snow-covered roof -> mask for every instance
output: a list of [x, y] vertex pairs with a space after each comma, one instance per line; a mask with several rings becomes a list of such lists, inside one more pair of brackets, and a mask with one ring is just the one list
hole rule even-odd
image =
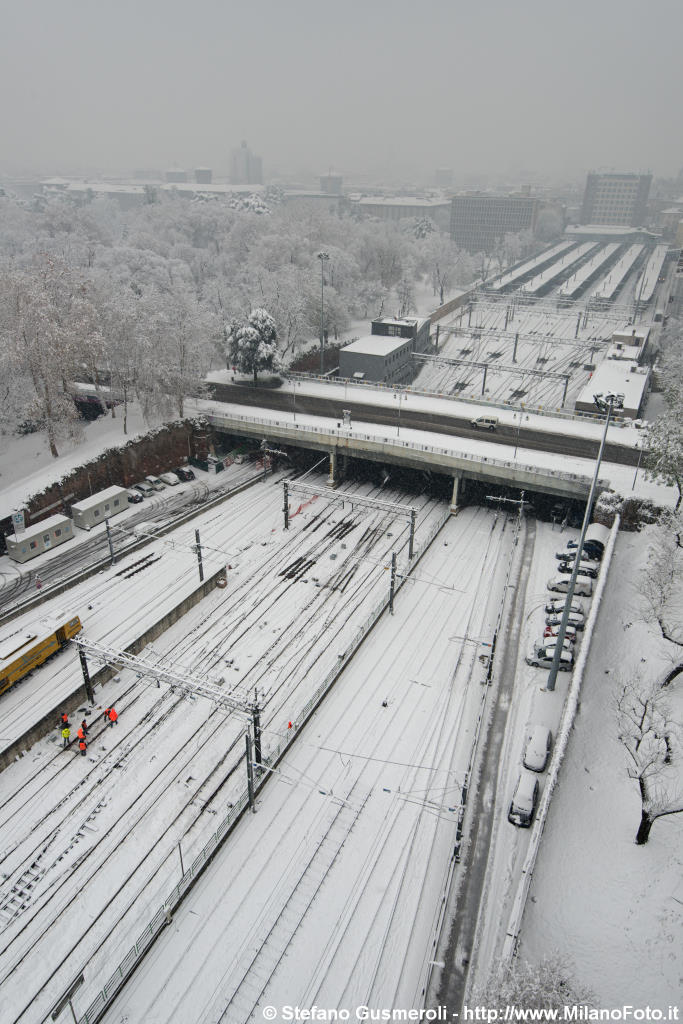
[[642, 401], [643, 393], [648, 381], [649, 374], [647, 370], [643, 370], [633, 361], [614, 359], [606, 359], [597, 368], [590, 380], [577, 397], [577, 404], [594, 404], [594, 395], [607, 393], [611, 392], [624, 395], [624, 409], [637, 409]]
[[450, 200], [446, 200], [438, 198], [429, 198], [402, 196], [393, 197], [375, 196], [366, 196], [354, 201], [361, 205], [386, 206], [415, 206], [428, 208], [435, 207], [450, 207]]
[[411, 345], [411, 339], [402, 338], [380, 335], [368, 335], [360, 338], [343, 347], [342, 351], [385, 356], [400, 348]]
[[[30, 538], [44, 533], [56, 527], [60, 527], [66, 523], [70, 523], [69, 517], [62, 514], [56, 514], [43, 520], [38, 523], [27, 526], [25, 530], [16, 534], [17, 539]], [[13, 539], [12, 534], [9, 539]]]
[[126, 488], [116, 485], [110, 487], [99, 492], [72, 505], [72, 511], [82, 512], [99, 505], [102, 501], [106, 501], [107, 499], [116, 497], [126, 492]]

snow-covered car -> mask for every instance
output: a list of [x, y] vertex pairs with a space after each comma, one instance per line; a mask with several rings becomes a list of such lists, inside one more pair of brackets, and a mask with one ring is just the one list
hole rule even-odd
[[133, 485], [133, 489], [137, 490], [145, 496], [152, 496], [154, 493], [154, 489], [151, 485], [147, 480], [143, 480]]
[[[555, 558], [561, 561], [575, 561], [577, 550], [576, 548], [569, 548], [566, 550], [555, 552]], [[584, 549], [584, 552], [582, 556], [582, 561], [600, 561], [600, 555], [593, 549]]]
[[528, 734], [523, 757], [523, 766], [535, 772], [541, 772], [545, 770], [552, 746], [552, 734], [550, 729], [541, 725], [534, 725]]
[[[568, 627], [579, 631], [584, 629], [585, 623], [582, 613], [570, 612], [568, 620]], [[561, 623], [563, 612], [559, 611], [560, 612], [547, 614], [545, 621], [546, 628], [557, 628]]]
[[[526, 657], [526, 663], [531, 666], [547, 669], [551, 669], [554, 658], [554, 647], [540, 648], [532, 647]], [[571, 671], [573, 667], [573, 653], [569, 650], [562, 650], [558, 667], [560, 671]]]
[[[556, 624], [546, 624], [543, 635], [544, 640], [558, 636], [559, 623]], [[574, 625], [568, 624], [565, 630], [565, 637], [573, 642], [576, 642], [576, 628]]]
[[[544, 611], [548, 614], [562, 614], [567, 600], [561, 598], [547, 600]], [[582, 602], [574, 599], [571, 604], [570, 611], [581, 616], [584, 616], [584, 606]]]
[[[593, 579], [597, 578], [600, 568], [599, 563], [589, 562], [584, 560], [580, 560], [577, 572], [577, 577], [587, 577]], [[574, 570], [574, 562], [563, 561], [558, 564], [558, 573], [571, 575]]]
[[537, 778], [526, 771], [522, 771], [517, 782], [508, 813], [508, 820], [517, 826], [527, 828], [531, 826], [539, 794], [539, 782]]
[[130, 489], [127, 493], [127, 499], [129, 503], [141, 503], [144, 499], [143, 493], [139, 490], [134, 489]]
[[[549, 649], [554, 649], [556, 642], [556, 637], [551, 637], [547, 638], [541, 637], [533, 643], [530, 650], [535, 650], [538, 655], [542, 654]], [[565, 637], [563, 641], [563, 648], [569, 651], [573, 651], [574, 643], [574, 638]]]
[[148, 475], [144, 478], [154, 490], [159, 491], [165, 489], [165, 484], [157, 477], [152, 475]]
[[164, 472], [159, 475], [159, 480], [166, 484], [170, 486], [175, 486], [180, 484], [180, 479], [175, 472], [168, 471], [170, 472]]
[[[546, 588], [552, 592], [567, 593], [569, 588], [570, 578], [565, 576], [558, 576], [549, 578]], [[578, 577], [575, 584], [574, 594], [580, 596], [585, 596], [590, 597], [593, 591], [592, 580], [586, 577]]]
[[173, 472], [178, 476], [181, 481], [191, 481], [195, 479], [195, 474], [193, 470], [186, 466], [184, 467], [179, 467], [175, 468]]

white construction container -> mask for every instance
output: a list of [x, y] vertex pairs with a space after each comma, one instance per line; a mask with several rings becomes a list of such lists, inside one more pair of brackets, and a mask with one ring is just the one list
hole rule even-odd
[[86, 531], [100, 523], [123, 511], [129, 507], [126, 488], [118, 486], [112, 486], [81, 501], [74, 504], [71, 509], [74, 525]]

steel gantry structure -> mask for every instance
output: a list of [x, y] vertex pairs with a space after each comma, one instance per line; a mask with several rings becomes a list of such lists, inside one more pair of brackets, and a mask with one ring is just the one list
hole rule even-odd
[[[155, 680], [158, 686], [163, 683], [191, 698], [202, 697], [229, 712], [235, 713], [243, 720], [245, 728], [247, 779], [250, 808], [255, 812], [254, 767], [259, 773], [261, 761], [261, 736], [260, 709], [256, 694], [253, 701], [235, 696], [222, 690], [218, 676], [215, 682], [207, 681], [205, 677], [189, 672], [178, 672], [165, 666], [162, 662], [152, 662], [149, 657], [143, 657], [79, 636], [71, 639], [78, 649], [86, 689], [90, 702], [95, 703], [86, 657], [103, 665], [132, 670], [138, 674]], [[253, 743], [249, 728], [253, 724]]]
[[564, 380], [564, 390], [561, 405], [565, 404], [570, 374], [550, 371], [532, 369], [517, 365], [509, 365], [490, 362], [484, 362], [418, 353], [414, 353], [412, 358], [425, 362], [483, 370], [482, 389], [482, 396], [485, 392], [487, 373], [489, 369], [524, 376], [531, 376], [551, 379]]

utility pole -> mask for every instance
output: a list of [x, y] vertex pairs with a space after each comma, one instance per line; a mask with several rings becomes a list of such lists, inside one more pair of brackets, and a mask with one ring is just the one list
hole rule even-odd
[[196, 547], [196, 551], [198, 560], [199, 576], [200, 582], [204, 582], [204, 575], [203, 568], [202, 555], [200, 541], [200, 536], [199, 529], [195, 530]]
[[260, 708], [258, 702], [258, 694], [256, 689], [255, 694], [254, 703], [252, 709], [252, 714], [254, 734], [254, 751], [257, 776], [262, 774], [262, 760], [261, 737], [260, 712]]
[[409, 560], [412, 560], [414, 552], [414, 538], [416, 522], [416, 509], [411, 509], [410, 518], [409, 552]]
[[115, 555], [112, 536], [110, 526], [108, 518], [105, 522], [107, 537], [110, 553], [111, 561], [110, 565], [114, 565], [116, 560]]
[[252, 744], [251, 736], [248, 727], [245, 733], [246, 749], [247, 773], [248, 797], [249, 803], [252, 813], [256, 812], [255, 800], [254, 783]]
[[594, 395], [595, 405], [602, 411], [606, 412], [605, 426], [595, 466], [594, 474], [586, 505], [582, 527], [574, 561], [574, 567], [570, 577], [562, 617], [555, 641], [555, 651], [546, 686], [547, 691], [554, 691], [558, 671], [577, 578], [583, 551], [584, 540], [590, 520], [593, 502], [598, 481], [598, 475], [605, 445], [611, 416], [615, 408], [619, 409], [623, 408], [624, 396], [609, 393], [605, 395]]
[[392, 551], [391, 571], [390, 582], [390, 594], [389, 603], [390, 613], [394, 614], [394, 599], [396, 575], [396, 553]]
[[91, 705], [94, 705], [94, 694], [87, 664], [86, 655], [82, 648], [79, 647], [79, 655], [84, 682], [85, 687], [88, 699]]
[[289, 491], [288, 482], [284, 480], [283, 484], [284, 496], [283, 503], [284, 525], [286, 531], [289, 527]]
[[321, 262], [321, 311], [320, 334], [320, 370], [321, 376], [324, 375], [324, 265], [330, 258], [328, 252], [318, 252], [317, 257]]

